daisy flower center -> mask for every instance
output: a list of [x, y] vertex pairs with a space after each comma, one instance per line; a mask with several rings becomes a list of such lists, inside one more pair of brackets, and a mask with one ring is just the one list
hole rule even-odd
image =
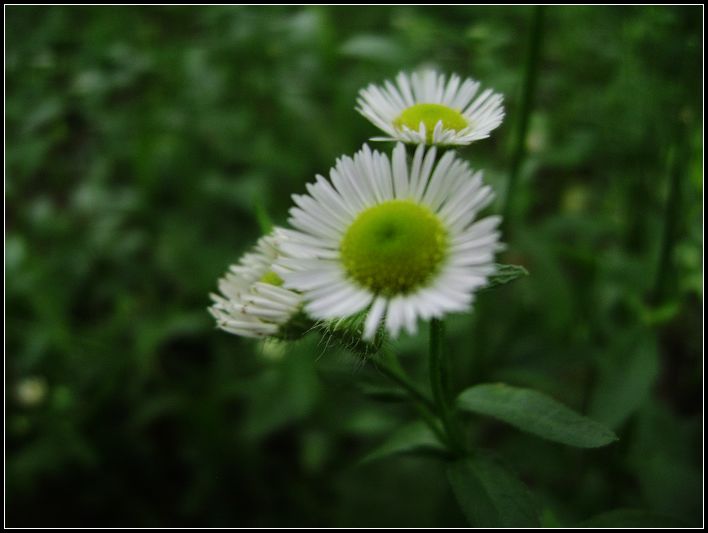
[[467, 127], [468, 123], [459, 111], [440, 104], [428, 103], [418, 103], [404, 110], [399, 117], [394, 120], [394, 126], [400, 129], [404, 126], [418, 132], [421, 122], [425, 125], [427, 141], [432, 143], [432, 135], [435, 127], [440, 120], [444, 129], [459, 131]]
[[278, 274], [272, 271], [268, 271], [263, 274], [259, 280], [260, 282], [276, 286], [283, 286], [284, 281]]
[[409, 200], [391, 200], [362, 211], [347, 230], [340, 244], [341, 259], [348, 275], [355, 281], [375, 293], [390, 296], [409, 292], [425, 283], [438, 269], [446, 254], [448, 242], [446, 230], [436, 215], [428, 208]]

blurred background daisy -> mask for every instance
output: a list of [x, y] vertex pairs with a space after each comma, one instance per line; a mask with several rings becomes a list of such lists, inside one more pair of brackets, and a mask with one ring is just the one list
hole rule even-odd
[[504, 116], [503, 97], [490, 89], [481, 91], [479, 82], [469, 78], [462, 80], [456, 73], [448, 77], [432, 69], [411, 73], [399, 72], [394, 84], [388, 81], [381, 85], [371, 84], [359, 92], [357, 111], [390, 136], [374, 140], [399, 140], [410, 143], [423, 143], [441, 145], [464, 145], [488, 137], [491, 131], [500, 125]]
[[[302, 308], [302, 298], [300, 294], [284, 288], [282, 278], [273, 271], [274, 264], [283, 254], [280, 244], [281, 238], [276, 232], [260, 238], [253, 250], [245, 254], [218, 282], [219, 294], [212, 294], [213, 305], [208, 309], [220, 328], [227, 332], [246, 337], [287, 337]], [[309, 328], [304, 327], [302, 333]]]

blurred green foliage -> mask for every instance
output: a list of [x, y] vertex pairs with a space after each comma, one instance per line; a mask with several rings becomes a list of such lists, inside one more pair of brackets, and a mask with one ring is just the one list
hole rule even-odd
[[[436, 459], [406, 457], [360, 463], [361, 458], [416, 415], [382, 390], [386, 383], [372, 366], [310, 337], [293, 345], [259, 344], [217, 331], [205, 308], [219, 276], [257, 237], [264, 212], [284, 224], [291, 194], [377, 132], [353, 110], [358, 88], [425, 64], [475, 77], [507, 96], [507, 121], [492, 137], [463, 151], [503, 198], [521, 87], [531, 7], [6, 7], [6, 455], [7, 524], [13, 526], [456, 526], [465, 524]], [[503, 381], [540, 390], [613, 427], [621, 441], [601, 450], [577, 450], [538, 440], [489, 420], [471, 419], [475, 441], [505, 458], [534, 492], [545, 525], [573, 525], [600, 515], [631, 520], [637, 508], [699, 526], [701, 513], [702, 113], [701, 7], [547, 7], [535, 102], [503, 260], [524, 265], [532, 275], [505, 287], [480, 294], [474, 313], [449, 320], [447, 346], [453, 360], [455, 390], [483, 381]], [[425, 379], [424, 334], [396, 343], [408, 370]]]

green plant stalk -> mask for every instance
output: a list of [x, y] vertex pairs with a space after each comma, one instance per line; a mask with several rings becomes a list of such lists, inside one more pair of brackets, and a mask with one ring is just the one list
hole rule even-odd
[[261, 231], [264, 235], [269, 234], [272, 230], [274, 226], [264, 202], [261, 198], [257, 198], [254, 204], [254, 211], [257, 222]]
[[432, 319], [430, 323], [429, 370], [432, 394], [436, 409], [444, 426], [451, 453], [458, 455], [465, 455], [467, 450], [465, 442], [454, 407], [450, 402], [451, 397], [446, 362], [443, 352], [444, 324], [440, 319]]
[[519, 121], [516, 128], [508, 182], [502, 213], [504, 228], [508, 232], [513, 212], [513, 202], [521, 166], [526, 154], [526, 140], [530, 116], [536, 90], [538, 66], [543, 33], [544, 6], [535, 6], [532, 14], [531, 27], [526, 59], [519, 114]]
[[408, 378], [394, 354], [388, 349], [384, 348], [381, 352], [382, 357], [377, 360], [377, 368], [390, 379], [400, 386], [415, 400], [431, 411], [435, 412], [435, 404]]
[[394, 353], [385, 348], [381, 352], [381, 358], [377, 360], [377, 367], [379, 371], [403, 389], [413, 401], [414, 405], [425, 422], [442, 442], [450, 448], [450, 443], [447, 434], [441, 429], [435, 404], [411, 381], [404, 371]]
[[672, 259], [673, 251], [680, 225], [682, 198], [681, 181], [684, 176], [685, 162], [690, 159], [689, 144], [687, 140], [689, 128], [687, 124], [677, 127], [677, 141], [669, 150], [667, 160], [669, 187], [664, 214], [664, 219], [655, 280], [650, 299], [656, 306], [665, 302], [669, 289], [673, 268]]

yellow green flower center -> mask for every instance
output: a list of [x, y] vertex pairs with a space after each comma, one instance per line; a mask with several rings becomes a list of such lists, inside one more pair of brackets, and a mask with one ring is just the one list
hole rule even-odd
[[260, 282], [276, 286], [283, 286], [284, 281], [278, 274], [272, 271], [268, 271], [263, 274], [259, 280]]
[[425, 124], [426, 134], [426, 142], [432, 143], [432, 137], [434, 129], [438, 122], [441, 121], [444, 129], [451, 129], [457, 131], [464, 129], [468, 124], [466, 120], [459, 111], [440, 104], [426, 103], [420, 103], [412, 106], [404, 110], [399, 117], [394, 120], [394, 126], [400, 129], [404, 126], [418, 132], [421, 123]]
[[409, 200], [391, 200], [367, 209], [360, 213], [345, 233], [340, 245], [341, 258], [348, 275], [360, 285], [369, 289], [376, 294], [391, 296], [408, 293], [424, 284], [439, 268], [446, 254], [448, 243], [447, 232], [438, 217], [428, 208]]

